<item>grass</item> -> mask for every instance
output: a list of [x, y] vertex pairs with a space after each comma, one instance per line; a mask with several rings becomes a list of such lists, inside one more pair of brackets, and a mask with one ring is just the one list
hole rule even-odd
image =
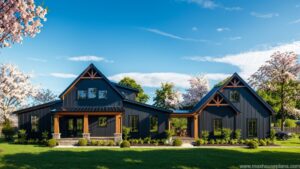
[[276, 139], [275, 144], [283, 146], [299, 146], [300, 148], [300, 140], [298, 134], [296, 137], [283, 141], [277, 140]]
[[300, 164], [300, 148], [288, 148], [290, 149], [270, 148], [259, 149], [253, 150], [240, 148], [230, 149], [203, 149], [199, 148], [195, 149], [115, 149], [86, 149], [82, 148], [72, 149], [53, 149], [45, 147], [40, 147], [32, 145], [16, 145], [4, 143], [0, 143], [0, 169], [31, 169], [43, 168], [47, 169], [62, 168], [71, 168], [78, 169], [83, 168], [87, 169], [124, 168], [132, 169], [137, 168], [165, 168], [182, 169], [189, 168], [193, 169], [222, 168], [239, 168], [240, 165], [263, 164], [267, 165], [282, 164]]

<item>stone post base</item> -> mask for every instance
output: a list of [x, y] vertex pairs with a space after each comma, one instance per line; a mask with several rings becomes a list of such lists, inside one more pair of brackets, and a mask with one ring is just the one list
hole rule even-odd
[[83, 138], [84, 138], [88, 140], [90, 140], [90, 133], [84, 133], [82, 134]]
[[115, 142], [119, 142], [122, 141], [122, 133], [114, 133], [114, 140]]
[[61, 137], [61, 133], [52, 133], [52, 138], [55, 139], [60, 139]]

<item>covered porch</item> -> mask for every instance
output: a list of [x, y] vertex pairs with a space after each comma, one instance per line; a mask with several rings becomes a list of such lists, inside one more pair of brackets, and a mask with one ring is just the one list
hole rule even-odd
[[198, 114], [196, 113], [185, 112], [179, 111], [181, 112], [176, 112], [170, 115], [168, 127], [169, 130], [172, 130], [172, 119], [185, 119], [187, 124], [185, 133], [183, 135], [176, 133], [178, 134], [174, 137], [187, 138], [192, 138], [196, 139], [200, 136], [198, 135], [199, 131], [199, 125]]
[[95, 139], [113, 139], [116, 141], [122, 140], [122, 112], [55, 112], [53, 115], [53, 132], [52, 136], [56, 139], [67, 138], [85, 138], [89, 140], [92, 138]]

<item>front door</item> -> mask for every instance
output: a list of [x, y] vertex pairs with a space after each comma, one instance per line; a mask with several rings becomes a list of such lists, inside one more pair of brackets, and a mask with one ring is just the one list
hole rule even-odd
[[81, 117], [69, 117], [67, 120], [67, 136], [70, 137], [82, 137], [83, 129], [83, 118]]

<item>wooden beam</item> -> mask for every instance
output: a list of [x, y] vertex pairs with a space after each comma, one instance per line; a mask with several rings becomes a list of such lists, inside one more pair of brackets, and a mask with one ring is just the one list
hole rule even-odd
[[88, 118], [88, 114], [86, 114], [88, 113], [84, 114], [84, 120], [83, 133], [89, 133], [89, 125]]
[[77, 116], [75, 115], [81, 116], [86, 114], [90, 116], [97, 115], [97, 116], [100, 115], [111, 115], [113, 116], [122, 114], [122, 112], [88, 112], [90, 113], [82, 112], [58, 112], [55, 114], [60, 115], [73, 115]]
[[229, 106], [229, 104], [207, 104], [207, 106], [218, 106], [216, 107], [225, 106]]
[[59, 124], [59, 116], [58, 115], [54, 115], [54, 132], [55, 134], [59, 134], [60, 133]]
[[179, 118], [192, 117], [196, 114], [195, 113], [183, 114], [179, 114], [175, 113], [177, 114], [171, 114], [170, 117], [173, 118]]
[[122, 116], [119, 114], [115, 116], [115, 125], [116, 123], [115, 129], [115, 133], [119, 134], [123, 131], [121, 131], [122, 125]]
[[246, 86], [244, 86], [226, 86], [223, 88], [242, 88]]
[[198, 126], [199, 126], [198, 119], [198, 115], [194, 115], [193, 119], [194, 121], [194, 138], [197, 139], [198, 139], [198, 131], [199, 133]]

